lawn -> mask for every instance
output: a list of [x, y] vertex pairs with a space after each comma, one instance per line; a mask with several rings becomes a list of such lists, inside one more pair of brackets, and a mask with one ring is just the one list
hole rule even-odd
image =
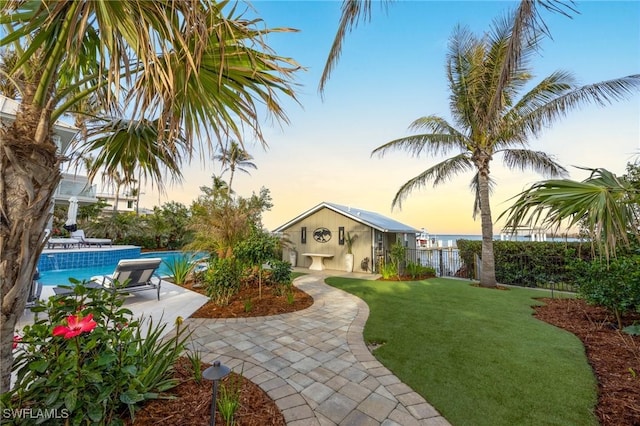
[[472, 286], [469, 281], [437, 278], [424, 281], [405, 282], [372, 281], [333, 277], [326, 279], [328, 284], [358, 296], [368, 303], [371, 312], [364, 331], [365, 342], [384, 342], [373, 354], [390, 370], [424, 397], [455, 426], [470, 425], [577, 425], [584, 426], [598, 424], [593, 412], [597, 398], [596, 382], [580, 341], [574, 335], [533, 318], [531, 305], [541, 303], [533, 299], [549, 295], [539, 291], [516, 288], [507, 290], [490, 290]]

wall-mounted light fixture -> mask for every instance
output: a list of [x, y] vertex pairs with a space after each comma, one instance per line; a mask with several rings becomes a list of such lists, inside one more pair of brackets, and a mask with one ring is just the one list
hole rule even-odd
[[338, 240], [339, 245], [344, 245], [345, 243], [345, 228], [343, 227], [339, 227], [338, 238], [339, 242]]

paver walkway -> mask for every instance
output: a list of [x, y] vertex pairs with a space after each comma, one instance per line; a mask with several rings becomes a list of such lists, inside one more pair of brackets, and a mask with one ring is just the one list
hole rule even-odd
[[330, 270], [297, 278], [295, 284], [314, 298], [314, 306], [298, 312], [268, 317], [229, 319], [205, 319], [191, 318], [184, 321], [193, 332], [193, 347], [203, 353], [203, 361], [211, 363], [216, 360], [238, 372], [242, 369], [243, 375], [261, 387], [276, 403], [282, 412], [288, 425], [363, 425], [405, 426], [420, 425], [440, 426], [449, 424], [434, 408], [375, 359], [364, 343], [362, 333], [369, 311], [368, 307], [361, 299], [325, 284], [324, 279]]

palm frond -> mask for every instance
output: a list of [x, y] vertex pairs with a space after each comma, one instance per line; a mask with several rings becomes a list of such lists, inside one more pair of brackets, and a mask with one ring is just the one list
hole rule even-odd
[[530, 169], [545, 176], [557, 178], [567, 176], [568, 172], [565, 168], [554, 160], [553, 156], [541, 151], [536, 151], [525, 149], [507, 149], [502, 151], [504, 163], [509, 169], [519, 169], [523, 171]]
[[445, 160], [431, 167], [403, 184], [396, 194], [392, 202], [392, 208], [397, 207], [402, 209], [402, 202], [415, 190], [425, 187], [431, 181], [434, 187], [444, 182], [461, 173], [469, 171], [473, 169], [473, 164], [467, 153], [463, 153]]
[[164, 178], [167, 173], [174, 182], [179, 182], [182, 178], [182, 159], [188, 159], [188, 149], [184, 138], [174, 137], [170, 140], [160, 135], [164, 131], [168, 130], [158, 121], [147, 121], [114, 120], [109, 122], [95, 124], [89, 129], [88, 138], [80, 147], [80, 151], [86, 153], [97, 152], [88, 173], [91, 180], [102, 170], [106, 176], [113, 176], [121, 171], [125, 180], [130, 181], [134, 180], [137, 171], [145, 181], [149, 180], [161, 190], [164, 190]]
[[415, 157], [420, 155], [424, 152], [435, 155], [443, 154], [447, 154], [456, 149], [460, 150], [464, 150], [468, 142], [466, 136], [453, 127], [442, 118], [437, 116], [427, 116], [416, 120], [411, 124], [410, 129], [416, 131], [421, 129], [432, 132], [428, 134], [421, 134], [409, 136], [391, 141], [373, 150], [371, 155], [378, 155], [382, 157], [388, 152], [394, 150], [401, 150], [409, 152], [409, 154]]
[[594, 242], [602, 247], [607, 258], [615, 252], [619, 240], [628, 245], [627, 232], [638, 233], [638, 218], [633, 208], [637, 203], [638, 190], [623, 179], [604, 169], [593, 169], [590, 177], [581, 182], [570, 180], [547, 180], [539, 182], [514, 197], [515, 201], [511, 207], [501, 214], [499, 218], [506, 216], [506, 226], [515, 229], [518, 225], [525, 224], [532, 226], [541, 225], [550, 227], [564, 225], [569, 228], [581, 222], [587, 226]]
[[[322, 95], [326, 85], [331, 74], [340, 58], [342, 51], [342, 46], [347, 33], [351, 32], [362, 21], [370, 21], [371, 17], [371, 12], [372, 0], [343, 0], [341, 17], [339, 23], [338, 28], [322, 73], [319, 85], [319, 91]], [[382, 4], [385, 5], [390, 0], [387, 0]]]
[[[470, 183], [470, 188], [474, 194], [473, 212], [472, 216], [474, 220], [478, 217], [476, 216], [481, 213], [480, 188], [479, 177], [479, 173], [475, 173]], [[492, 195], [495, 189], [496, 184], [495, 180], [490, 176], [488, 181], [489, 189], [489, 195]]]

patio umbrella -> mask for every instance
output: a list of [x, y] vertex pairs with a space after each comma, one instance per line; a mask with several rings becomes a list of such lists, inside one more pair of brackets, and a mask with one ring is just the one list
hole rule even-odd
[[65, 221], [64, 229], [69, 230], [67, 231], [73, 232], [77, 230], [77, 221], [78, 201], [76, 197], [71, 197], [69, 200], [68, 217], [66, 223]]

